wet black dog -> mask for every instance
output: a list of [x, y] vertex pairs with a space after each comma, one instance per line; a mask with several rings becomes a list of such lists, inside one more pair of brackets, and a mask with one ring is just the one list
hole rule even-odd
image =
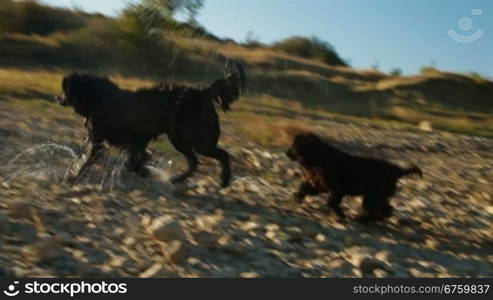
[[287, 152], [288, 157], [302, 164], [303, 170], [303, 179], [298, 191], [295, 195], [295, 201], [300, 204], [306, 195], [316, 195], [320, 193], [331, 192], [327, 204], [341, 219], [346, 217], [340, 205], [344, 195], [362, 195], [365, 214], [358, 220], [363, 221], [380, 220], [391, 215], [393, 209], [389, 202], [389, 198], [395, 194], [398, 180], [404, 175], [417, 174], [422, 177], [422, 171], [416, 167], [405, 169], [391, 163], [381, 160], [356, 156], [340, 151], [313, 133], [306, 132], [297, 134], [294, 138], [292, 146]]
[[219, 103], [224, 111], [228, 110], [231, 103], [238, 99], [245, 84], [244, 68], [238, 62], [228, 62], [226, 78], [218, 80], [204, 88], [199, 88], [162, 84], [154, 87], [135, 91], [123, 90], [108, 79], [75, 73], [65, 77], [62, 84], [64, 95], [58, 98], [60, 104], [73, 107], [76, 113], [86, 118], [86, 126], [92, 147], [91, 153], [75, 178], [80, 177], [98, 158], [104, 148], [104, 142], [128, 151], [130, 155], [127, 164], [128, 169], [142, 176], [148, 175], [148, 170], [144, 166], [149, 157], [146, 149], [149, 142], [166, 132], [174, 147], [187, 158], [188, 170], [184, 173], [171, 179], [173, 183], [180, 182], [192, 175], [198, 164], [197, 153], [217, 159], [222, 165], [221, 179], [223, 188], [229, 184], [231, 173], [228, 153], [217, 146], [220, 135], [220, 125], [214, 102]]

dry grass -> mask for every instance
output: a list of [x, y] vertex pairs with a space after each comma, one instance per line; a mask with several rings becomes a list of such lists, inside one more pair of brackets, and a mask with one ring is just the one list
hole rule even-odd
[[[435, 128], [470, 134], [493, 136], [493, 115], [489, 112], [475, 112], [459, 109], [451, 104], [461, 103], [468, 94], [460, 95], [451, 102], [437, 102], [440, 92], [430, 94], [430, 80], [438, 79], [447, 82], [450, 78], [463, 80], [455, 75], [444, 73], [437, 73], [411, 77], [389, 77], [373, 71], [360, 71], [342, 67], [330, 67], [317, 62], [277, 53], [269, 49], [250, 49], [233, 44], [222, 44], [212, 41], [179, 37], [171, 38], [180, 51], [188, 53], [204, 70], [213, 69], [217, 71], [202, 75], [174, 78], [183, 81], [188, 80], [211, 81], [220, 75], [221, 61], [226, 56], [242, 60], [247, 65], [248, 85], [248, 92], [240, 101], [236, 103], [232, 112], [226, 115], [221, 114], [222, 118], [233, 126], [237, 132], [260, 144], [275, 146], [285, 145], [289, 139], [285, 129], [291, 127], [309, 128], [316, 126], [317, 120], [330, 119], [350, 120], [351, 122], [370, 121], [382, 127], [397, 121], [412, 124], [416, 124], [424, 120], [431, 122]], [[17, 101], [22, 100], [32, 100], [28, 106], [40, 110], [59, 115], [60, 108], [45, 101], [60, 93], [61, 78], [68, 72], [62, 69], [47, 70], [25, 70], [10, 68], [0, 70], [0, 99]], [[108, 74], [122, 87], [134, 90], [138, 88], [155, 84], [153, 80], [139, 76], [125, 76], [113, 70]], [[153, 144], [160, 149], [170, 149], [166, 143], [159, 141]], [[175, 68], [181, 68], [178, 60]], [[490, 82], [481, 84], [487, 87]], [[48, 43], [45, 38], [42, 43]]]

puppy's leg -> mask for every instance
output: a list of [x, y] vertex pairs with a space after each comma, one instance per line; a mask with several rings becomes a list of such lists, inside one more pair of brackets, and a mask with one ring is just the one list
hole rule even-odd
[[346, 217], [345, 213], [344, 212], [340, 206], [341, 203], [344, 195], [340, 190], [340, 189], [335, 188], [337, 189], [333, 189], [331, 194], [328, 199], [327, 204], [329, 208], [333, 210], [340, 219], [345, 219]]
[[229, 184], [231, 176], [230, 161], [230, 155], [224, 150], [218, 147], [214, 148], [216, 149], [208, 149], [196, 148], [199, 153], [205, 156], [211, 157], [216, 159], [220, 162], [222, 167], [221, 176], [221, 187], [227, 187]]
[[303, 181], [300, 185], [298, 190], [294, 195], [294, 199], [295, 203], [300, 204], [303, 202], [304, 198], [308, 195], [315, 195], [320, 194], [318, 190], [312, 187], [312, 186], [309, 182], [305, 181]]
[[364, 210], [364, 214], [359, 217], [358, 220], [359, 222], [364, 223], [378, 221], [391, 214], [392, 208], [388, 203], [386, 198], [380, 195], [373, 193], [368, 194], [364, 195], [362, 205]]
[[383, 218], [387, 218], [391, 216], [393, 212], [394, 208], [388, 203], [386, 203], [382, 206], [381, 210], [382, 216]]

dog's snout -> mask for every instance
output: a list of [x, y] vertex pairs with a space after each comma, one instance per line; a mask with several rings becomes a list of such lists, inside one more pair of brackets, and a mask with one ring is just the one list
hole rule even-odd
[[63, 106], [66, 106], [67, 100], [65, 94], [64, 94], [60, 96], [55, 96], [55, 102]]

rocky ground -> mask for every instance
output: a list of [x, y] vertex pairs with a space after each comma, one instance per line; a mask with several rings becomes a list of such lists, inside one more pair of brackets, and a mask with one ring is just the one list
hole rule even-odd
[[[362, 225], [350, 219], [343, 223], [327, 213], [323, 197], [309, 197], [302, 206], [295, 206], [291, 200], [299, 181], [299, 167], [287, 159], [282, 148], [264, 148], [243, 140], [228, 122], [223, 123], [224, 133], [222, 142], [232, 155], [234, 179], [230, 188], [218, 189], [219, 168], [215, 162], [204, 158], [198, 173], [185, 186], [173, 187], [167, 182], [167, 176], [183, 168], [183, 159], [174, 152], [156, 154], [154, 161], [160, 168], [152, 179], [145, 180], [124, 172], [120, 174], [122, 160], [112, 157], [93, 171], [95, 177], [75, 186], [63, 185], [60, 180], [73, 158], [67, 149], [29, 150], [16, 161], [12, 161], [23, 149], [49, 142], [63, 143], [63, 138], [52, 141], [52, 136], [74, 136], [82, 142], [83, 133], [80, 119], [74, 124], [64, 122], [41, 124], [36, 116], [3, 104], [0, 115], [0, 276], [43, 277], [306, 277], [410, 277], [493, 276], [493, 184], [493, 140], [444, 133], [405, 129], [387, 129], [368, 124], [337, 121], [329, 118], [320, 121], [319, 131], [347, 151], [388, 159], [403, 165], [414, 163], [422, 167], [425, 178], [408, 177], [400, 181], [400, 190], [392, 200], [396, 214], [385, 223]], [[360, 212], [360, 198], [348, 198], [343, 204], [353, 218]], [[77, 156], [81, 146], [66, 142]], [[51, 169], [45, 164], [47, 160], [55, 166]], [[103, 169], [109, 165], [113, 167], [110, 171]]]

